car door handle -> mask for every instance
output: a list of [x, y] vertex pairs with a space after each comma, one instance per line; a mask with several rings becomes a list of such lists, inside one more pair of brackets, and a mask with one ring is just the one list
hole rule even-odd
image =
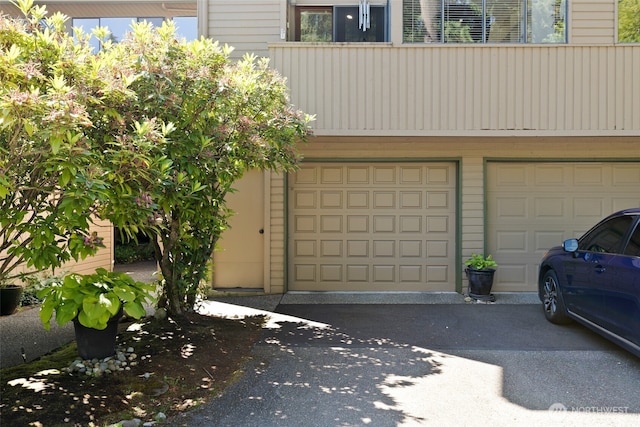
[[604, 273], [606, 270], [607, 269], [603, 266], [599, 265], [595, 267], [596, 274], [597, 273]]

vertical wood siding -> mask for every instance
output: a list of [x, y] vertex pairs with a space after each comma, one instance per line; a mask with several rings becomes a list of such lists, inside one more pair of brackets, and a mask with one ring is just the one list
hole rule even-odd
[[397, 47], [368, 44], [357, 45], [277, 44], [270, 47], [271, 64], [288, 79], [293, 103], [306, 112], [318, 115], [314, 127], [318, 134], [399, 134], [403, 135], [452, 134], [482, 134], [488, 131], [509, 132], [538, 132], [546, 134], [590, 134], [595, 131], [615, 135], [640, 134], [640, 46], [443, 46]]

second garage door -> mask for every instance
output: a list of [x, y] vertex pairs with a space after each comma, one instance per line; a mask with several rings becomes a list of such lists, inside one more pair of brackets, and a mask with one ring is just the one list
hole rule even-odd
[[400, 163], [396, 164], [334, 163], [313, 163], [305, 165], [289, 178], [288, 210], [288, 290], [322, 291], [455, 291], [455, 210], [456, 166], [452, 163]]
[[551, 247], [559, 245], [564, 239], [578, 237], [605, 216], [618, 210], [640, 206], [640, 163], [634, 162], [535, 163], [489, 162], [487, 168], [487, 246], [499, 265], [493, 290], [498, 291], [535, 291], [537, 287], [537, 275], [539, 262], [545, 251]]

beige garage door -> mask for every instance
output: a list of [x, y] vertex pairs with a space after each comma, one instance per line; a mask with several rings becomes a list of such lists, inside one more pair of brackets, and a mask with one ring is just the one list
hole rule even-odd
[[398, 164], [330, 163], [305, 164], [301, 170], [291, 176], [289, 182], [288, 290], [321, 291], [455, 291], [455, 163], [402, 163]]
[[496, 291], [536, 291], [539, 261], [547, 249], [560, 244], [564, 239], [578, 237], [605, 216], [618, 210], [640, 206], [640, 163], [595, 163], [510, 163], [494, 162], [487, 165], [487, 247], [499, 264], [494, 285]]

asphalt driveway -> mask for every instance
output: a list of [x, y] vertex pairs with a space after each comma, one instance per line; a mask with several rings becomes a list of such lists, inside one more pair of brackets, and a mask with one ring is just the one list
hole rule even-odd
[[[627, 426], [640, 423], [640, 360], [579, 325], [560, 327], [546, 322], [538, 304], [279, 304], [254, 351], [244, 376], [221, 396], [198, 409], [170, 421], [170, 425], [207, 426], [332, 426], [490, 425], [495, 426], [531, 425], [538, 422], [566, 426]], [[215, 312], [225, 305], [213, 301], [208, 309]], [[230, 306], [233, 312], [238, 312], [238, 306]]]

